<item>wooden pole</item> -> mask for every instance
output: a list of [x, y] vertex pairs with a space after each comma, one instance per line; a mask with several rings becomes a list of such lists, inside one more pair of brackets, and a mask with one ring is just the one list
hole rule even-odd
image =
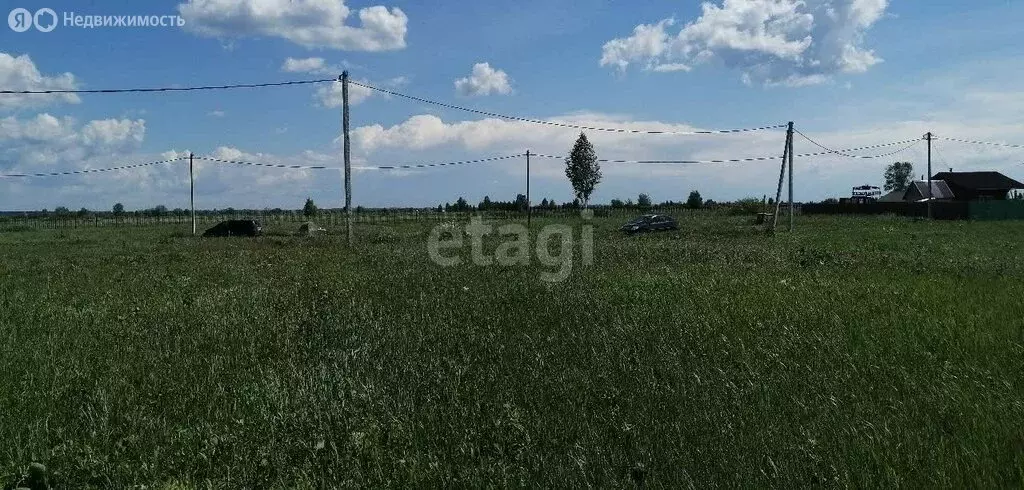
[[928, 150], [927, 151], [927, 181], [928, 189], [927, 212], [928, 219], [933, 218], [932, 207], [932, 174], [931, 161], [932, 133], [928, 132], [925, 136], [926, 136]]
[[341, 77], [343, 96], [343, 148], [345, 192], [346, 226], [347, 244], [352, 247], [353, 241], [351, 195], [351, 186], [350, 143], [349, 130], [350, 126], [349, 103], [349, 75], [347, 70], [342, 73]]
[[197, 232], [194, 198], [194, 175], [193, 164], [194, 154], [190, 151], [189, 160], [190, 186], [190, 202], [191, 212], [192, 234], [194, 237]]
[[789, 231], [792, 232], [794, 227], [794, 213], [793, 190], [793, 162], [794, 158], [793, 143], [793, 122], [789, 122], [787, 131], [788, 135], [788, 190], [789, 212]]
[[532, 209], [530, 193], [530, 150], [526, 150], [526, 194], [527, 212], [528, 230], [531, 226], [532, 214]]
[[787, 132], [784, 145], [784, 151], [781, 164], [776, 196], [775, 199], [775, 210], [773, 215], [771, 229], [773, 233], [775, 231], [781, 206], [782, 189], [783, 181], [786, 172], [787, 158], [789, 154], [792, 133], [788, 131]]

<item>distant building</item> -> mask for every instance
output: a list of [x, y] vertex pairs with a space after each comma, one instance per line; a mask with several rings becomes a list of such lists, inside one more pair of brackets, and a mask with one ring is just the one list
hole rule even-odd
[[857, 203], [867, 203], [876, 201], [881, 195], [881, 189], [875, 186], [867, 185], [852, 187], [851, 197], [848, 202]]
[[995, 171], [967, 172], [951, 172], [939, 172], [932, 177], [933, 181], [938, 180], [945, 181], [957, 201], [994, 200], [1006, 200], [1010, 190], [1024, 189], [1024, 184]]

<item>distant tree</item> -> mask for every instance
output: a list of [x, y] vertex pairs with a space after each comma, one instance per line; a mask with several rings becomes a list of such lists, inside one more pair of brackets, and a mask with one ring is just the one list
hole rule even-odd
[[838, 200], [835, 198], [828, 198], [824, 200], [823, 203], [828, 204], [834, 204], [838, 203]]
[[167, 214], [167, 207], [163, 205], [158, 205], [151, 210], [151, 214], [154, 216], [162, 216]]
[[634, 205], [633, 201], [631, 199], [627, 199], [626, 204], [625, 202], [625, 207], [633, 207]]
[[884, 176], [885, 180], [884, 189], [887, 191], [904, 191], [909, 187], [913, 174], [913, 165], [909, 162], [895, 162], [887, 167]]
[[491, 201], [489, 197], [490, 196], [485, 196], [482, 202], [479, 204], [478, 209], [482, 211], [485, 211], [491, 208]]
[[452, 207], [451, 204], [446, 202], [444, 206], [445, 211], [448, 212], [452, 211]]
[[439, 204], [436, 209], [436, 212], [440, 213], [444, 212], [444, 208], [443, 205]]
[[86, 217], [89, 215], [89, 211], [87, 208], [83, 207], [77, 213], [79, 217]]
[[470, 211], [473, 209], [464, 198], [460, 196], [453, 207], [453, 211]]
[[637, 205], [642, 208], [649, 208], [651, 205], [651, 201], [650, 196], [644, 193], [638, 195]]
[[707, 208], [714, 208], [718, 205], [715, 201], [711, 199], [707, 199], [704, 203], [704, 207]]
[[120, 215], [125, 212], [124, 211], [124, 205], [119, 202], [114, 204], [112, 210], [115, 215]]
[[612, 199], [610, 205], [613, 208], [620, 208], [624, 207], [624, 204], [622, 200], [618, 199]]
[[303, 210], [303, 215], [307, 217], [314, 217], [317, 213], [318, 209], [314, 202], [311, 198], [307, 198], [304, 205]]
[[54, 213], [58, 215], [59, 216], [69, 215], [70, 214], [70, 210], [66, 207], [62, 206], [58, 206], [60, 207], [55, 208]]
[[575, 197], [585, 208], [593, 191], [601, 180], [602, 176], [597, 158], [596, 152], [584, 133], [581, 133], [569, 155], [565, 160], [566, 166], [565, 173], [573, 188]]
[[539, 206], [541, 210], [542, 209], [547, 209], [548, 205], [548, 200], [545, 198], [543, 198]]
[[686, 203], [687, 207], [693, 209], [697, 209], [702, 207], [703, 201], [701, 194], [697, 190], [693, 190], [689, 195]]
[[528, 203], [527, 198], [525, 194], [517, 194], [514, 204], [513, 208], [516, 210], [524, 211], [528, 208]]

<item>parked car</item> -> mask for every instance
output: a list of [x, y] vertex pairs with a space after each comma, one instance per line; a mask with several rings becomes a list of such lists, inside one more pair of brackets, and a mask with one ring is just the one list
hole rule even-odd
[[228, 220], [219, 223], [205, 231], [202, 236], [205, 237], [220, 237], [243, 236], [252, 237], [261, 236], [263, 232], [260, 222], [256, 220]]
[[670, 216], [655, 214], [648, 214], [636, 218], [623, 225], [620, 229], [628, 234], [647, 232], [673, 230], [678, 230], [678, 225], [675, 219]]

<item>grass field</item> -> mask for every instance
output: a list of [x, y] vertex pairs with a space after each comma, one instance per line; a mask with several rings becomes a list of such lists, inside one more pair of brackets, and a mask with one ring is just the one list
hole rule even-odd
[[359, 226], [357, 250], [345, 249], [336, 235], [323, 238], [198, 239], [183, 235], [184, 226], [117, 229], [42, 230], [0, 234], [0, 484], [13, 484], [31, 461], [43, 462], [63, 486], [205, 488], [440, 486], [617, 487], [799, 486], [1022, 487], [1024, 476], [1024, 222], [929, 222], [887, 218], [800, 217], [796, 232], [767, 237], [744, 218], [697, 212], [680, 216], [681, 232], [624, 238], [614, 230], [620, 220], [595, 219], [593, 265], [574, 264], [570, 279], [554, 284], [537, 279], [544, 266], [438, 267], [427, 258], [426, 237], [433, 223]]

